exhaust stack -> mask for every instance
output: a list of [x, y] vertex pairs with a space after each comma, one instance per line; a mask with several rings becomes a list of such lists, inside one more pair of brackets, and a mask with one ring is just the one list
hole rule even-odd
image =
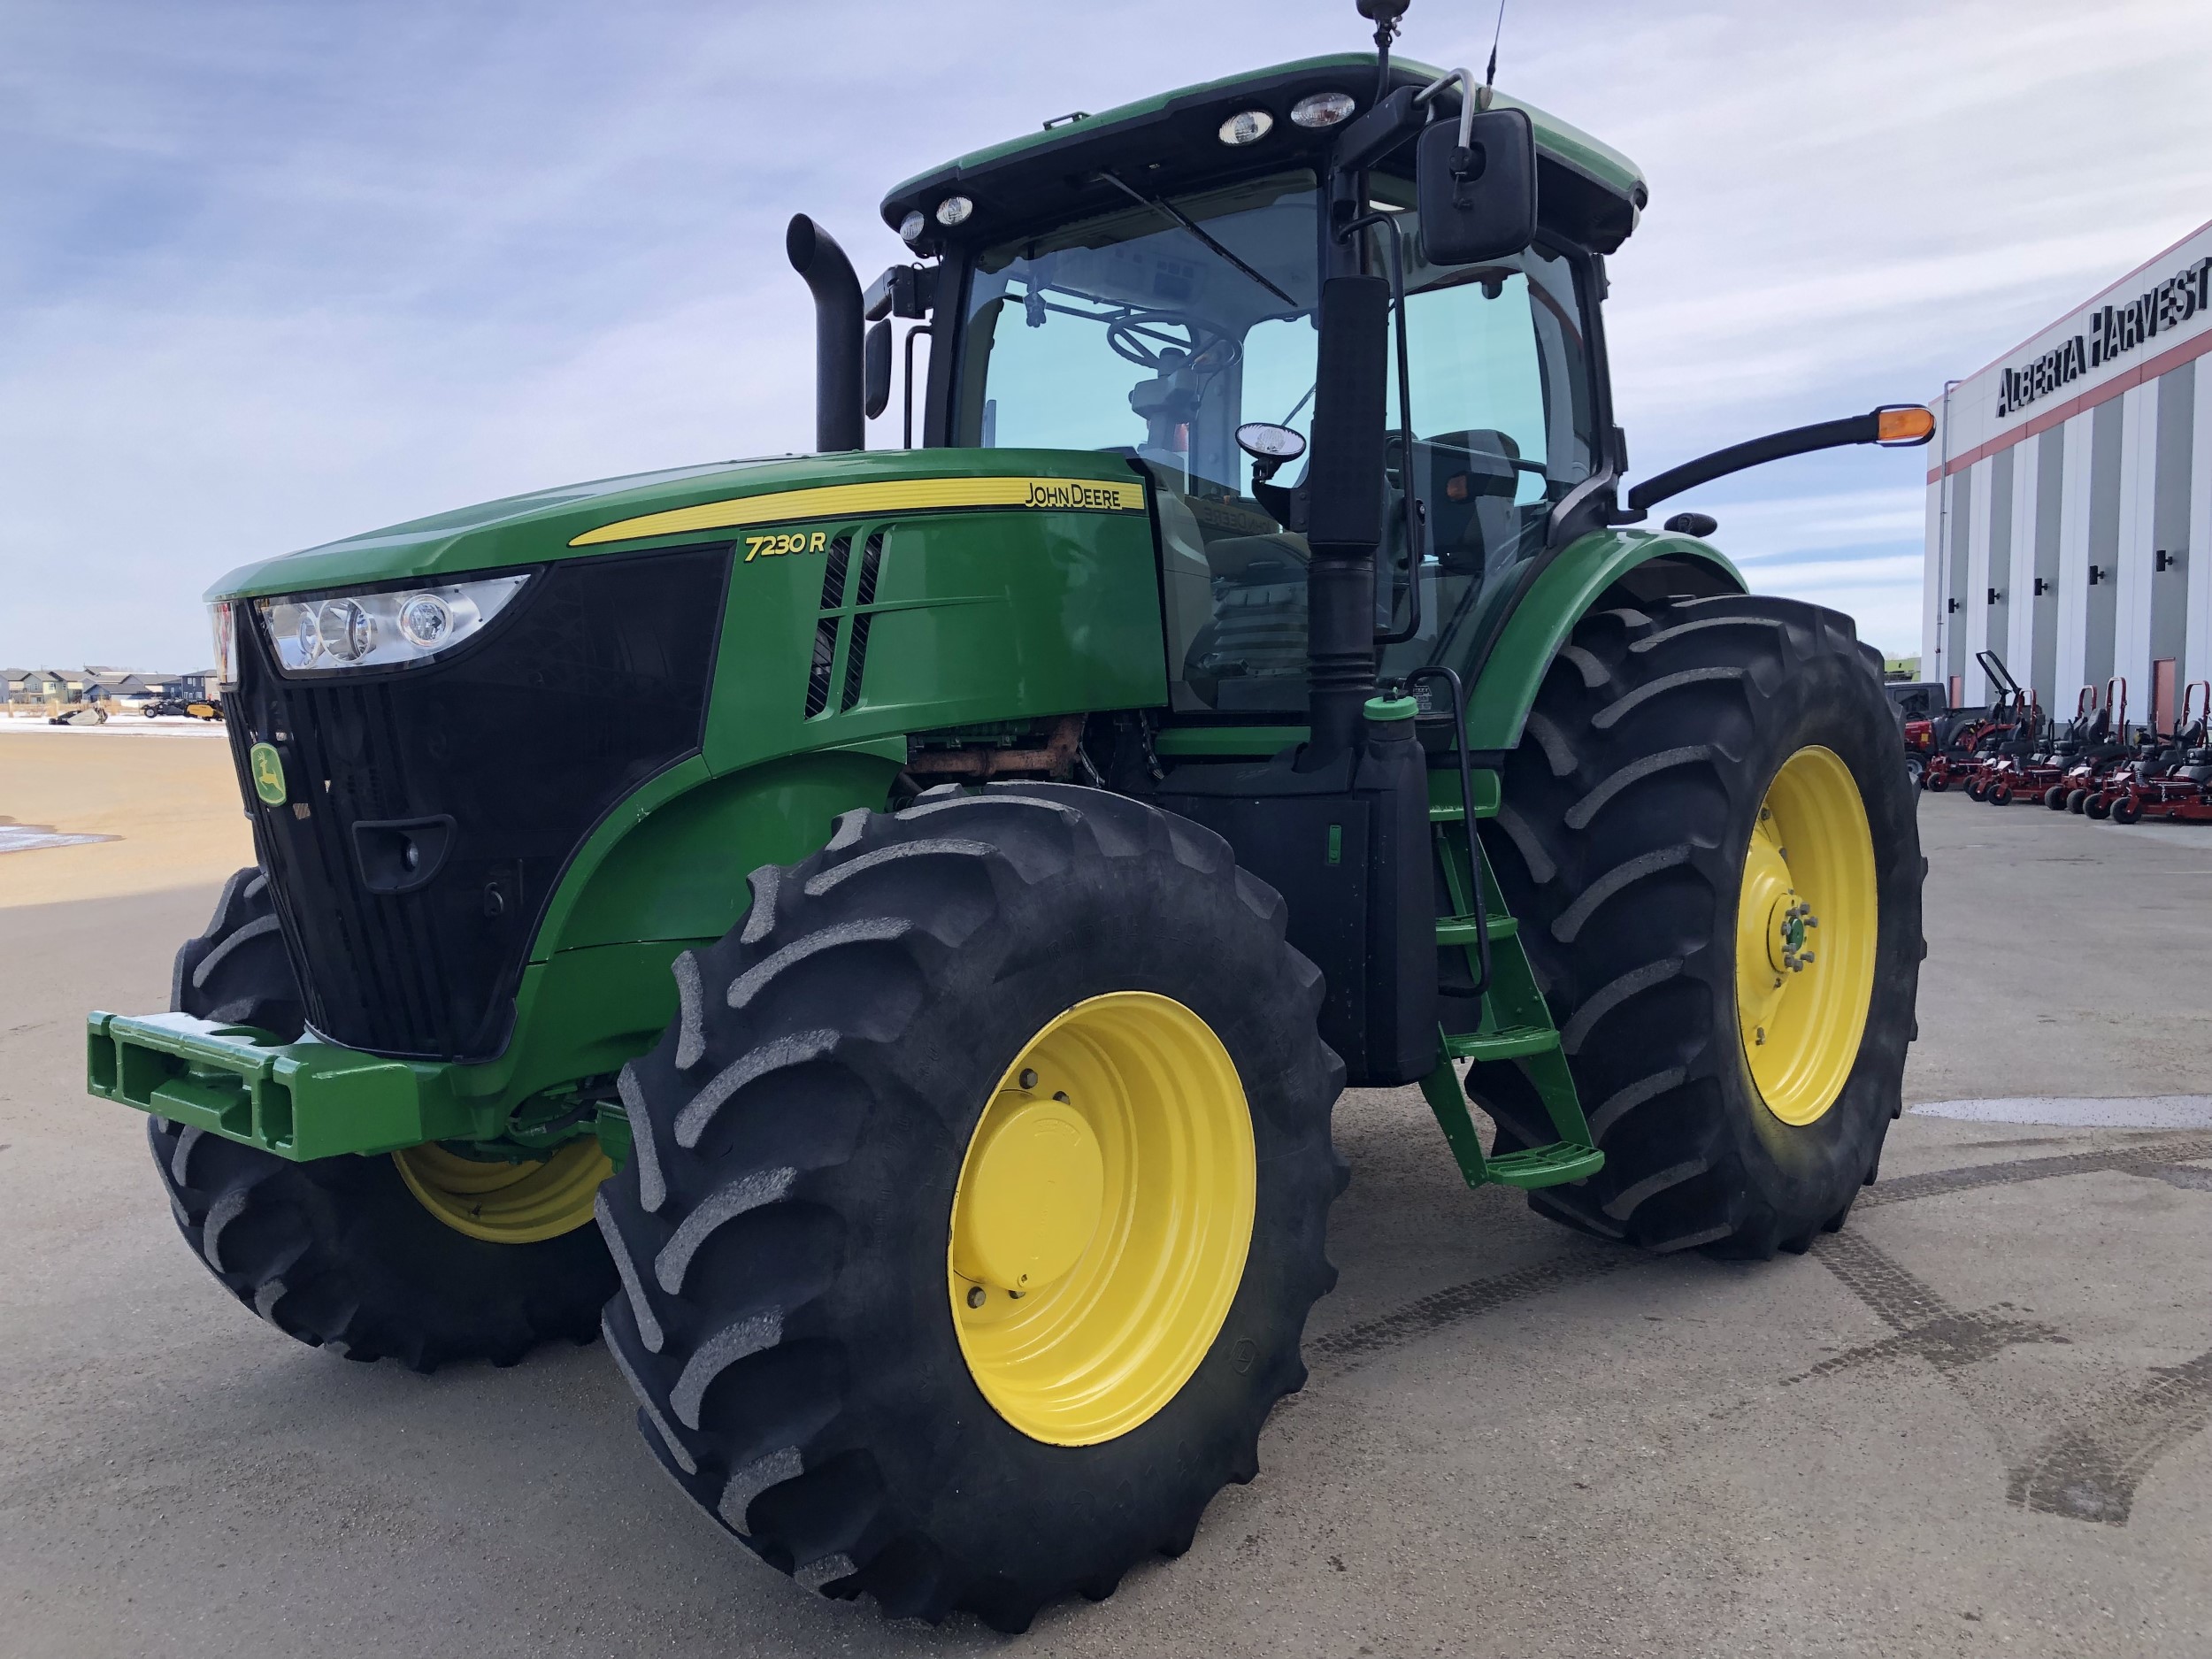
[[816, 301], [817, 377], [815, 449], [820, 453], [864, 449], [864, 419], [863, 406], [863, 294], [853, 267], [836, 241], [803, 213], [793, 217], [787, 232], [787, 252], [793, 267], [805, 280]]

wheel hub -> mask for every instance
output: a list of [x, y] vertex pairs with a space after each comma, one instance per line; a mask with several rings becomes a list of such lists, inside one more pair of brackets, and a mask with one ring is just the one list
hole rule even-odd
[[403, 1183], [428, 1211], [445, 1225], [469, 1236], [497, 1244], [536, 1243], [591, 1224], [598, 1187], [614, 1170], [596, 1138], [570, 1141], [541, 1160], [496, 1162], [467, 1157], [434, 1142], [392, 1154]]
[[1039, 1031], [1000, 1079], [970, 1140], [949, 1215], [947, 1269], [954, 1329], [972, 1377], [998, 1415], [1030, 1438], [1056, 1445], [1093, 1445], [1133, 1430], [1174, 1399], [1214, 1343], [1243, 1276], [1256, 1202], [1257, 1173], [1251, 1116], [1233, 1061], [1207, 1023], [1185, 1005], [1153, 993], [1114, 992], [1079, 1002]]
[[1855, 1059], [1871, 994], [1878, 903], [1870, 829], [1855, 781], [1839, 757], [1824, 748], [1809, 747], [1794, 753], [1778, 772], [1759, 810], [1745, 853], [1738, 915], [1736, 987], [1742, 1044], [1753, 1080], [1769, 1110], [1786, 1124], [1809, 1125], [1826, 1112], [1840, 1093]]
[[1024, 1294], [1055, 1283], [1072, 1269], [1094, 1235], [1104, 1202], [1105, 1170], [1098, 1137], [1087, 1120], [1064, 1096], [1040, 1100], [1027, 1091], [1006, 1110], [995, 1102], [977, 1144], [964, 1190], [954, 1241], [955, 1271], [987, 1289]]

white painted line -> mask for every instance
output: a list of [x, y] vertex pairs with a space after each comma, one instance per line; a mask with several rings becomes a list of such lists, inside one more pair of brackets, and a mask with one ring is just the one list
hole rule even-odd
[[2085, 1098], [2036, 1097], [1945, 1101], [1908, 1107], [1909, 1114], [1975, 1122], [2055, 1125], [2075, 1127], [2212, 1128], [2212, 1095], [2171, 1095], [2147, 1097]]

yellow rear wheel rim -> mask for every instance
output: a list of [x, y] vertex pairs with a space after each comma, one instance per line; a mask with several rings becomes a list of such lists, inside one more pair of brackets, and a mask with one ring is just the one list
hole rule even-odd
[[424, 1207], [445, 1225], [472, 1237], [495, 1243], [523, 1244], [563, 1235], [592, 1221], [596, 1191], [614, 1169], [595, 1138], [570, 1142], [541, 1161], [517, 1163], [489, 1162], [465, 1157], [433, 1142], [393, 1154], [401, 1179]]
[[1824, 747], [1809, 746], [1793, 753], [1772, 779], [1755, 820], [1745, 856], [1737, 926], [1736, 982], [1741, 1041], [1752, 1079], [1767, 1110], [1784, 1123], [1801, 1126], [1815, 1123], [1834, 1105], [1850, 1075], [1863, 1034], [1873, 984], [1878, 919], [1878, 898], [1870, 831], [1857, 783], [1839, 755]]
[[1208, 1024], [1181, 1002], [1152, 993], [1118, 992], [1080, 1002], [1039, 1031], [1000, 1079], [971, 1140], [952, 1205], [947, 1260], [952, 1316], [964, 1356], [979, 1389], [1002, 1417], [1032, 1439], [1057, 1445], [1094, 1445], [1133, 1430], [1177, 1395], [1217, 1340], [1243, 1274], [1256, 1210], [1256, 1164], [1250, 1112], [1233, 1061]]

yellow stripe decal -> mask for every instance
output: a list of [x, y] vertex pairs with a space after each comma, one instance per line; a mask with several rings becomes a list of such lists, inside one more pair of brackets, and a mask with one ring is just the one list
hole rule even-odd
[[712, 502], [614, 522], [579, 534], [568, 545], [575, 547], [767, 523], [961, 508], [1003, 508], [1119, 512], [1144, 511], [1141, 483], [1033, 477], [987, 477], [884, 480], [807, 488]]

